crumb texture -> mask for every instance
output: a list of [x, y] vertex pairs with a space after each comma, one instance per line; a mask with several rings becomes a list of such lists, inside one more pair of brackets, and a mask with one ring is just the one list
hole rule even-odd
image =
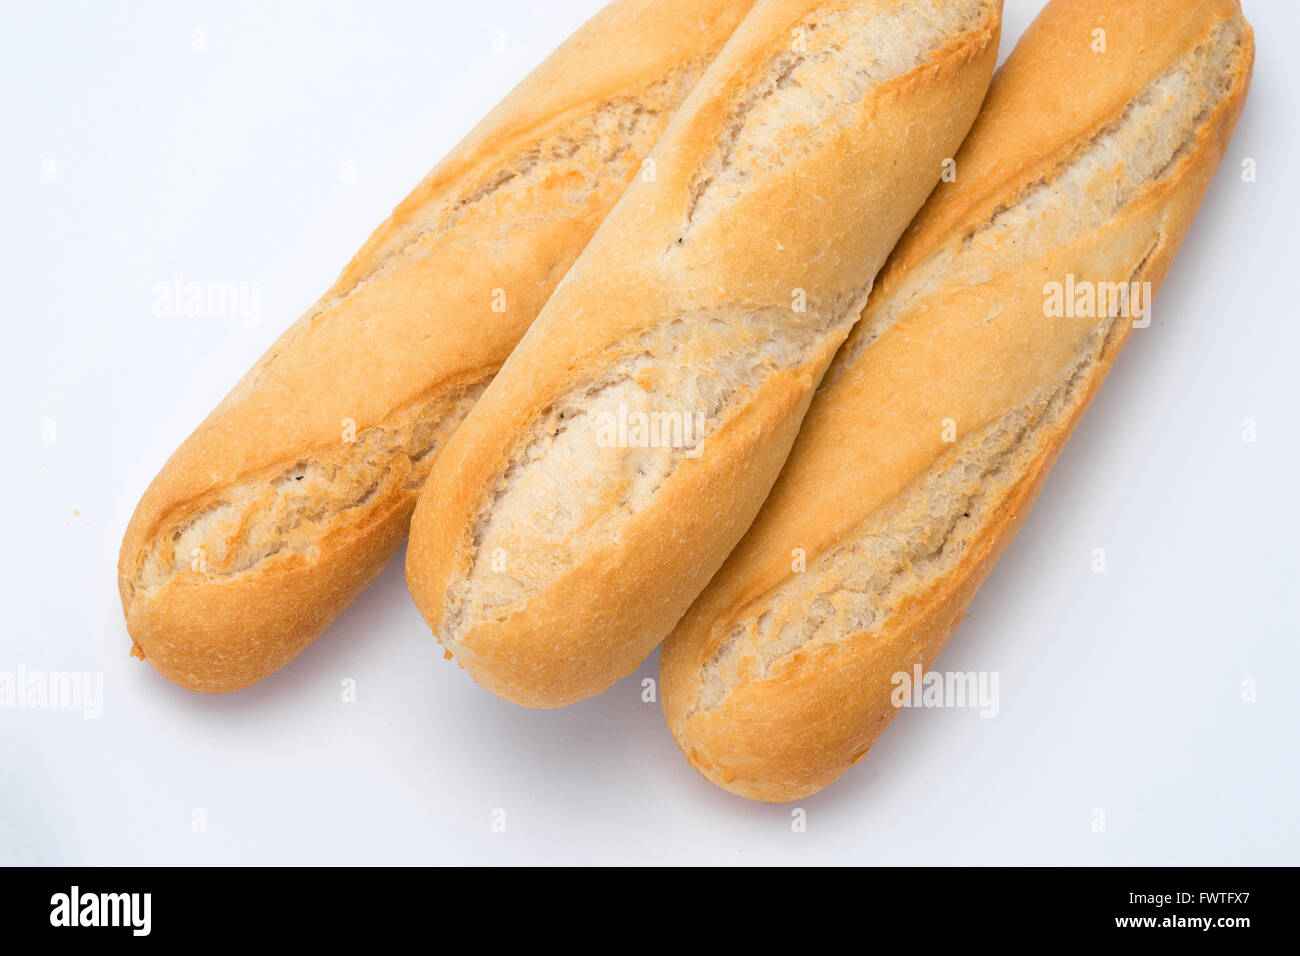
[[[645, 508], [684, 459], [701, 453], [703, 443], [751, 398], [772, 374], [809, 363], [843, 339], [859, 298], [834, 303], [828, 310], [793, 313], [786, 309], [679, 316], [619, 345], [599, 373], [577, 384], [549, 405], [522, 438], [477, 516], [471, 541], [476, 557], [469, 574], [455, 581], [449, 596], [444, 639], [457, 640], [471, 620], [497, 616], [552, 581], [584, 553], [616, 541], [623, 528]], [[610, 421], [638, 421], [662, 423], [656, 444], [611, 432]]]
[[475, 383], [413, 405], [383, 425], [361, 431], [350, 444], [340, 439], [337, 451], [322, 451], [259, 477], [230, 486], [193, 511], [188, 511], [153, 538], [142, 554], [133, 587], [146, 591], [163, 585], [175, 575], [190, 569], [210, 576], [229, 577], [249, 571], [278, 554], [311, 552], [328, 534], [346, 524], [363, 519], [368, 502], [386, 499], [394, 490], [413, 501], [437, 453], [481, 393], [486, 383]]
[[845, 8], [816, 10], [793, 29], [791, 47], [771, 60], [762, 74], [732, 103], [721, 135], [693, 181], [687, 223], [707, 217], [716, 207], [734, 201], [752, 182], [820, 148], [837, 130], [847, 127], [859, 116], [859, 107], [876, 87], [925, 63], [931, 54], [955, 35], [975, 27], [989, 9], [985, 0], [911, 0], [901, 3], [866, 2]]
[[[200, 503], [182, 506], [140, 552], [127, 582], [132, 594], [160, 587], [182, 572], [199, 569], [208, 576], [228, 577], [252, 571], [278, 555], [311, 554], [329, 534], [366, 517], [368, 505], [397, 490], [413, 500], [437, 453], [486, 386], [485, 380], [419, 399], [335, 450], [319, 450], [206, 496]], [[634, 96], [621, 97], [562, 121], [529, 140], [523, 150], [506, 161], [473, 168], [450, 187], [437, 190], [423, 205], [406, 213], [390, 237], [373, 251], [358, 281], [315, 305], [238, 384], [225, 401], [250, 394], [277, 358], [363, 286], [392, 276], [426, 257], [438, 240], [477, 245], [572, 216], [607, 190], [620, 190], [633, 175], [671, 115], [707, 65], [703, 60], [682, 65]]]
[[[618, 98], [566, 122], [560, 129], [543, 137], [508, 162], [481, 174], [461, 192], [452, 194], [413, 217], [378, 253], [377, 273], [403, 257], [418, 256], [424, 239], [456, 229], [470, 242], [513, 233], [525, 222], [567, 218], [571, 208], [580, 208], [604, 188], [625, 182], [652, 148], [668, 118], [698, 79], [708, 62], [702, 61], [682, 65], [636, 96]], [[560, 190], [562, 201], [542, 200], [538, 194]]]
[[[858, 314], [867, 290], [831, 301], [808, 301], [807, 312], [723, 306], [707, 314], [679, 314], [608, 350], [597, 372], [575, 383], [551, 401], [508, 454], [474, 518], [460, 570], [448, 582], [440, 638], [453, 645], [479, 620], [501, 620], [595, 550], [615, 544], [632, 519], [650, 508], [658, 491], [687, 457], [702, 453], [702, 446], [756, 397], [772, 374], [822, 361], [841, 343]], [[985, 0], [913, 0], [884, 4], [875, 1], [818, 10], [797, 25], [791, 46], [778, 54], [735, 95], [716, 142], [690, 186], [687, 228], [674, 248], [692, 243], [688, 224], [745, 195], [762, 178], [824, 146], [834, 129], [861, 120], [862, 104], [879, 85], [916, 67], [956, 34], [976, 26], [990, 9]], [[700, 422], [686, 444], [612, 447], [600, 435], [602, 417], [640, 414]]]
[[732, 619], [718, 648], [704, 666], [698, 702], [691, 712], [717, 708], [732, 688], [744, 682], [769, 678], [778, 664], [800, 650], [836, 643], [877, 630], [894, 610], [955, 568], [998, 515], [998, 505], [1065, 415], [1069, 414], [1083, 394], [1109, 328], [1109, 323], [1092, 336], [1076, 364], [1062, 380], [1045, 389], [989, 426], [965, 436], [952, 451], [847, 539], [817, 556], [805, 571], [790, 578]]
[[1244, 27], [1240, 17], [1222, 22], [1207, 41], [1188, 52], [1142, 90], [1118, 118], [1077, 149], [1072, 157], [1049, 177], [1025, 187], [1013, 201], [995, 211], [991, 218], [909, 271], [908, 277], [878, 307], [873, 301], [826, 376], [826, 385], [834, 381], [890, 326], [929, 295], [984, 283], [1001, 273], [1011, 271], [1104, 225], [1142, 192], [1176, 172], [1181, 158], [1191, 149], [1204, 122], [1229, 91], [1243, 51]]
[[[968, 433], [894, 499], [770, 591], [713, 624], [696, 694], [687, 716], [723, 706], [730, 691], [743, 684], [771, 678], [798, 653], [878, 633], [894, 614], [954, 571], [989, 534], [1014, 486], [1087, 396], [1097, 376], [1104, 373], [1101, 357], [1123, 325], [1112, 309], [1087, 336], [1073, 364], [1058, 378], [988, 425]], [[1201, 128], [1231, 88], [1243, 51], [1244, 32], [1239, 18], [1223, 22], [1206, 42], [1186, 54], [1135, 97], [1121, 117], [1077, 150], [1050, 179], [1032, 184], [985, 222], [923, 263], [881, 303], [872, 303], [827, 377], [850, 367], [879, 335], [927, 297], [986, 282], [1104, 224], [1154, 183], [1171, 174], [1194, 145]], [[1131, 282], [1139, 279], [1160, 241], [1160, 237], [1132, 267]]]
[[634, 96], [619, 97], [586, 112], [563, 118], [554, 129], [543, 132], [508, 160], [472, 168], [448, 188], [438, 190], [422, 205], [405, 213], [398, 229], [370, 253], [370, 260], [355, 282], [318, 302], [232, 391], [232, 397], [254, 390], [262, 374], [292, 342], [329, 317], [339, 305], [371, 283], [380, 282], [414, 266], [429, 255], [437, 243], [448, 241], [470, 246], [500, 240], [572, 217], [598, 197], [611, 203], [647, 156], [671, 115], [708, 65], [705, 60], [684, 64]]

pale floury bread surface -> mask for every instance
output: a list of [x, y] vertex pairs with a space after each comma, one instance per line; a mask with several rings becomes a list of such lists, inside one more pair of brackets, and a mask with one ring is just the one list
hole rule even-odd
[[[1028, 509], [1047, 472], [1134, 327], [1151, 316], [1118, 298], [1119, 283], [1160, 283], [1225, 150], [1246, 96], [1254, 42], [1235, 0], [1175, 0], [1137, 4], [1112, 0], [1056, 0], [1044, 10], [996, 77], [982, 113], [956, 160], [956, 182], [941, 184], [894, 253], [861, 320], [829, 371], [784, 470], [751, 530], [663, 646], [660, 686], [669, 727], [689, 760], [707, 779], [741, 796], [768, 801], [797, 800], [827, 785], [862, 757], [894, 713], [894, 677], [931, 664]], [[1076, 290], [1106, 291], [1106, 306], [1090, 313], [1085, 295], [1064, 315], [1050, 316], [1050, 283], [1066, 284], [1069, 275]]]
[[281, 667], [315, 638], [377, 574], [405, 537], [416, 494], [438, 453], [636, 172], [675, 110], [750, 7], [753, 0], [617, 0], [591, 20], [515, 89], [395, 210], [316, 305], [287, 331], [168, 461], [141, 500], [127, 530], [118, 563], [121, 597], [135, 652], [177, 683], [199, 691], [226, 691], [246, 686]]
[[436, 463], [413, 520], [407, 563], [411, 592], [432, 630], [476, 680], [505, 699], [536, 707], [560, 706], [597, 693], [635, 668], [672, 627], [748, 526], [784, 460], [817, 383], [858, 315], [878, 268], [973, 122], [996, 60], [1001, 5], [995, 0], [786, 0], [758, 3], [676, 116], [650, 158], [654, 175], [634, 182]]

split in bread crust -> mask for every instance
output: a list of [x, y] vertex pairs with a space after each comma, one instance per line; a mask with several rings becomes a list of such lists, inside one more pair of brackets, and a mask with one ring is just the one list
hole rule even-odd
[[[1000, 21], [997, 0], [840, 0], [827, 3], [758, 3], [650, 156], [659, 176], [630, 188], [436, 465], [414, 519], [407, 563], [412, 594], [436, 634], [471, 674], [495, 693], [528, 706], [559, 706], [599, 692], [637, 666], [665, 634], [738, 538], [770, 486], [819, 379], [861, 310], [877, 269], [967, 128], [991, 71]], [[699, 423], [685, 444], [603, 443], [602, 418], [684, 415]]]
[[615, 0], [537, 69], [417, 187], [355, 257], [330, 291], [277, 341], [167, 463], [141, 500], [122, 543], [118, 581], [134, 651], [176, 682], [201, 691], [231, 691], [264, 677], [296, 655], [371, 581], [403, 540], [415, 498], [434, 460], [644, 159], [678, 107], [753, 0]]
[[[831, 782], [862, 756], [892, 716], [892, 674], [931, 665], [979, 584], [1013, 534], [1050, 466], [1140, 316], [1124, 313], [1125, 298], [1113, 294], [1097, 315], [1044, 316], [1045, 281], [1069, 274], [1113, 291], [1161, 281], [1239, 116], [1250, 73], [1254, 41], [1234, 1], [1171, 5], [1186, 16], [1159, 43], [1141, 44], [1163, 26], [1113, 0], [1052, 2], [995, 79], [985, 111], [957, 158], [958, 182], [941, 187], [900, 245], [861, 321], [831, 366], [785, 469], [751, 531], [664, 645], [660, 683], [670, 729], [692, 763], [711, 781], [741, 796], [770, 801], [798, 800]], [[1031, 126], [1053, 96], [1054, 71], [1099, 22], [1127, 35], [1147, 74], [1119, 73], [1132, 63], [1085, 60], [1076, 114]], [[1048, 129], [1056, 144], [1053, 153], [1016, 156], [1018, 134]], [[944, 418], [953, 426], [952, 441], [939, 437]]]

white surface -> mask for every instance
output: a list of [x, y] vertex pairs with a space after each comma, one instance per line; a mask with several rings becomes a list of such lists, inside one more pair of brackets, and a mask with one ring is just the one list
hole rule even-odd
[[[666, 862], [1061, 863], [1300, 863], [1298, 579], [1296, 242], [1297, 59], [1280, 47], [1300, 23], [1290, 0], [1247, 2], [1261, 44], [1253, 90], [1234, 142], [1156, 305], [1156, 325], [1136, 335], [1060, 462], [1026, 525], [940, 660], [942, 669], [998, 671], [1002, 713], [989, 721], [970, 711], [904, 711], [862, 763], [832, 788], [805, 802], [807, 833], [791, 832], [791, 808], [749, 804], [705, 784], [676, 752], [657, 705], [640, 702], [640, 678], [656, 673], [654, 660], [602, 697], [558, 712], [531, 712], [496, 700], [441, 656], [406, 593], [400, 560], [297, 662], [249, 691], [222, 697], [191, 695], [130, 658], [113, 579], [117, 544], [137, 497], [165, 458], [283, 328], [316, 298], [392, 205], [520, 78], [598, 6], [598, 0], [452, 3], [7, 3], [0, 10], [7, 361], [4, 408], [11, 434], [2, 483], [8, 505], [0, 670], [103, 672], [103, 718], [68, 710], [0, 709], [0, 861], [38, 863]], [[175, 276], [260, 283], [262, 322], [155, 318], [152, 288]], [[1003, 56], [1038, 9], [1037, 0], [1008, 0]], [[1242, 158], [1258, 160], [1258, 183], [1240, 182]], [[1106, 549], [1108, 572], [1091, 573], [1092, 549]], [[339, 702], [344, 679], [357, 681], [358, 702]], [[1244, 679], [1257, 681], [1257, 703], [1240, 701]], [[1258, 441], [1242, 442], [1242, 419], [1257, 421]], [[490, 830], [495, 809], [506, 810], [506, 833]], [[1094, 808], [1106, 811], [1106, 832], [1092, 832]], [[42, 443], [43, 420], [55, 420], [56, 441]]]

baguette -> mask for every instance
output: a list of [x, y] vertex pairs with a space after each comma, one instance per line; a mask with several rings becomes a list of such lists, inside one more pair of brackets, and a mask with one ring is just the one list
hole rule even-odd
[[753, 0], [617, 0], [595, 16], [526, 79], [436, 167], [371, 237], [326, 295], [291, 327], [172, 456], [141, 499], [124, 537], [119, 560], [119, 589], [134, 652], [170, 679], [195, 691], [218, 692], [243, 688], [280, 668], [310, 643], [376, 576], [406, 536], [417, 493], [438, 453], [632, 178], [673, 112], [751, 6]]
[[[983, 111], [957, 158], [955, 183], [940, 185], [894, 253], [861, 321], [828, 373], [773, 493], [742, 543], [666, 642], [660, 657], [661, 694], [669, 728], [690, 762], [711, 782], [747, 798], [775, 802], [799, 799], [831, 783], [863, 755], [894, 714], [895, 676], [931, 666], [979, 586], [1017, 529], [1057, 455], [1133, 329], [1151, 316], [1113, 293], [1089, 316], [1085, 288], [1100, 296], [1107, 283], [1161, 282], [1221, 158], [1243, 105], [1253, 61], [1253, 38], [1235, 0], [1169, 0], [1157, 6], [1109, 0], [1053, 0], [1029, 29], [993, 83]], [[1079, 296], [1063, 316], [1051, 304], [1057, 289], [1072, 284]]]
[[858, 314], [877, 270], [968, 131], [992, 75], [1000, 25], [1000, 0], [760, 0], [673, 120], [652, 154], [656, 181], [637, 181], [625, 194], [437, 462], [413, 518], [406, 568], [412, 595], [437, 637], [475, 679], [500, 697], [532, 707], [558, 707], [595, 694], [635, 669], [669, 631], [751, 522], [784, 460], [816, 385]]

